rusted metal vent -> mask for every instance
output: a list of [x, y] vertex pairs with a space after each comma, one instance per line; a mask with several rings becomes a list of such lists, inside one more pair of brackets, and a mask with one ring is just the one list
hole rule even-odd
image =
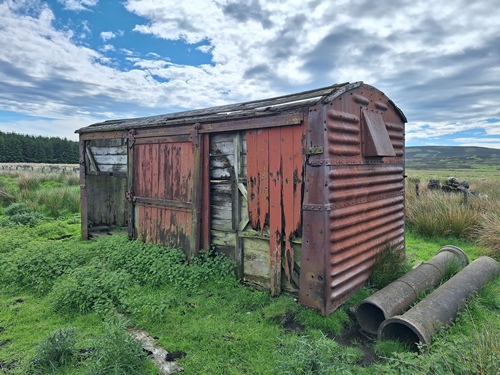
[[361, 82], [338, 84], [305, 92], [269, 99], [143, 118], [107, 121], [80, 129], [82, 217], [82, 237], [89, 238], [95, 226], [127, 226], [130, 237], [183, 249], [188, 256], [195, 256], [201, 248], [209, 249], [212, 244], [237, 262], [239, 276], [248, 283], [267, 288], [275, 295], [284, 290], [298, 293], [299, 301], [328, 315], [365, 283], [376, 257], [388, 245], [404, 249], [404, 115], [382, 92]]

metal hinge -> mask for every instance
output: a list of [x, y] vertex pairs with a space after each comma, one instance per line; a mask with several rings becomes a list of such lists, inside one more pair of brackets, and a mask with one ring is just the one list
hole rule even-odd
[[136, 197], [128, 191], [125, 192], [125, 197], [130, 203], [134, 203], [136, 201]]
[[201, 127], [201, 125], [200, 123], [196, 123], [194, 124], [189, 137], [195, 147], [198, 147], [199, 145], [199, 135], [198, 131]]
[[127, 144], [129, 148], [132, 148], [135, 142], [135, 140], [136, 130], [132, 129], [128, 132]]

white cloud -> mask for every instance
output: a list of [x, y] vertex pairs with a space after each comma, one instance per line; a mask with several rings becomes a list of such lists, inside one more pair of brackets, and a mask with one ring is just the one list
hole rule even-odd
[[213, 46], [207, 45], [203, 45], [196, 48], [196, 49], [204, 53], [209, 53], [213, 48]]
[[60, 3], [68, 10], [77, 11], [88, 10], [89, 7], [93, 7], [97, 5], [99, 0], [56, 0]]
[[115, 47], [113, 45], [109, 44], [106, 44], [100, 48], [100, 51], [105, 52], [111, 51], [115, 51]]
[[106, 40], [112, 39], [116, 37], [116, 34], [110, 31], [105, 31], [107, 32], [102, 32], [101, 31], [100, 36], [103, 41], [108, 41]]
[[100, 33], [100, 38], [105, 42], [118, 36], [123, 36], [124, 34], [125, 33], [121, 30], [119, 30], [119, 31], [115, 33], [111, 31], [104, 31]]
[[[128, 57], [131, 69], [120, 68], [104, 53], [115, 49], [108, 41], [133, 30], [107, 30], [99, 34], [104, 45], [93, 47], [76, 43], [72, 35], [91, 34], [89, 24], [83, 24], [83, 29], [61, 31], [55, 28], [55, 15], [45, 3], [25, 0], [0, 2], [0, 46], [0, 108], [53, 118], [124, 117], [165, 112], [186, 107], [197, 108], [300, 91], [339, 82], [362, 80], [382, 90], [401, 108], [408, 118], [407, 139], [435, 138], [480, 128], [490, 135], [498, 135], [500, 126], [485, 121], [489, 118], [500, 118], [500, 108], [497, 104], [500, 93], [500, 44], [497, 31], [500, 8], [484, 2], [457, 1], [444, 4], [422, 0], [373, 2], [362, 0], [317, 1], [291, 0], [284, 2], [276, 0], [187, 0], [183, 1], [127, 0], [124, 4], [127, 10], [143, 18], [133, 29], [145, 38], [158, 38], [185, 43], [202, 43], [196, 49], [211, 56], [211, 63], [198, 66], [177, 64], [154, 52], [145, 56], [135, 52], [133, 44], [117, 50]], [[97, 0], [59, 0], [67, 9], [82, 10], [99, 7]]]
[[475, 146], [492, 148], [496, 148], [500, 149], [500, 137], [496, 138], [456, 138], [452, 140], [462, 146]]

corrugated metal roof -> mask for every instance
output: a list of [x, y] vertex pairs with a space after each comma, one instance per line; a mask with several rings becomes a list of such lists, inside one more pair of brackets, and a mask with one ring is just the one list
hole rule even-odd
[[[327, 102], [332, 100], [337, 96], [352, 88], [357, 87], [363, 82], [356, 82], [351, 84], [347, 82], [316, 89], [293, 94], [266, 99], [193, 110], [139, 118], [110, 120], [93, 124], [89, 126], [76, 130], [75, 133], [85, 133], [124, 130], [134, 128], [140, 128], [166, 126], [185, 124], [191, 124], [195, 122], [222, 121], [245, 117], [249, 117], [268, 116], [274, 113], [282, 113], [298, 107], [314, 105], [319, 102]], [[404, 118], [402, 111], [400, 115]]]

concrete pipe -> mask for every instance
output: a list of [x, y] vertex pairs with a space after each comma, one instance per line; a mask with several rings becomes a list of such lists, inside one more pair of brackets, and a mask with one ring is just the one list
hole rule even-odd
[[457, 314], [471, 297], [487, 283], [493, 280], [500, 275], [500, 266], [493, 258], [483, 256], [477, 259], [462, 270], [401, 316], [395, 316], [384, 321], [380, 326], [378, 334], [378, 339], [396, 339], [406, 343], [416, 349], [418, 343], [429, 345], [432, 337], [438, 329], [453, 322]]
[[356, 318], [361, 328], [365, 331], [372, 334], [377, 334], [380, 324], [388, 318], [402, 313], [408, 309], [410, 305], [418, 299], [420, 293], [433, 287], [439, 284], [445, 274], [448, 266], [463, 268], [469, 263], [467, 255], [459, 248], [450, 244], [441, 248], [435, 256], [428, 261], [423, 263], [403, 276], [359, 303], [356, 309]]

